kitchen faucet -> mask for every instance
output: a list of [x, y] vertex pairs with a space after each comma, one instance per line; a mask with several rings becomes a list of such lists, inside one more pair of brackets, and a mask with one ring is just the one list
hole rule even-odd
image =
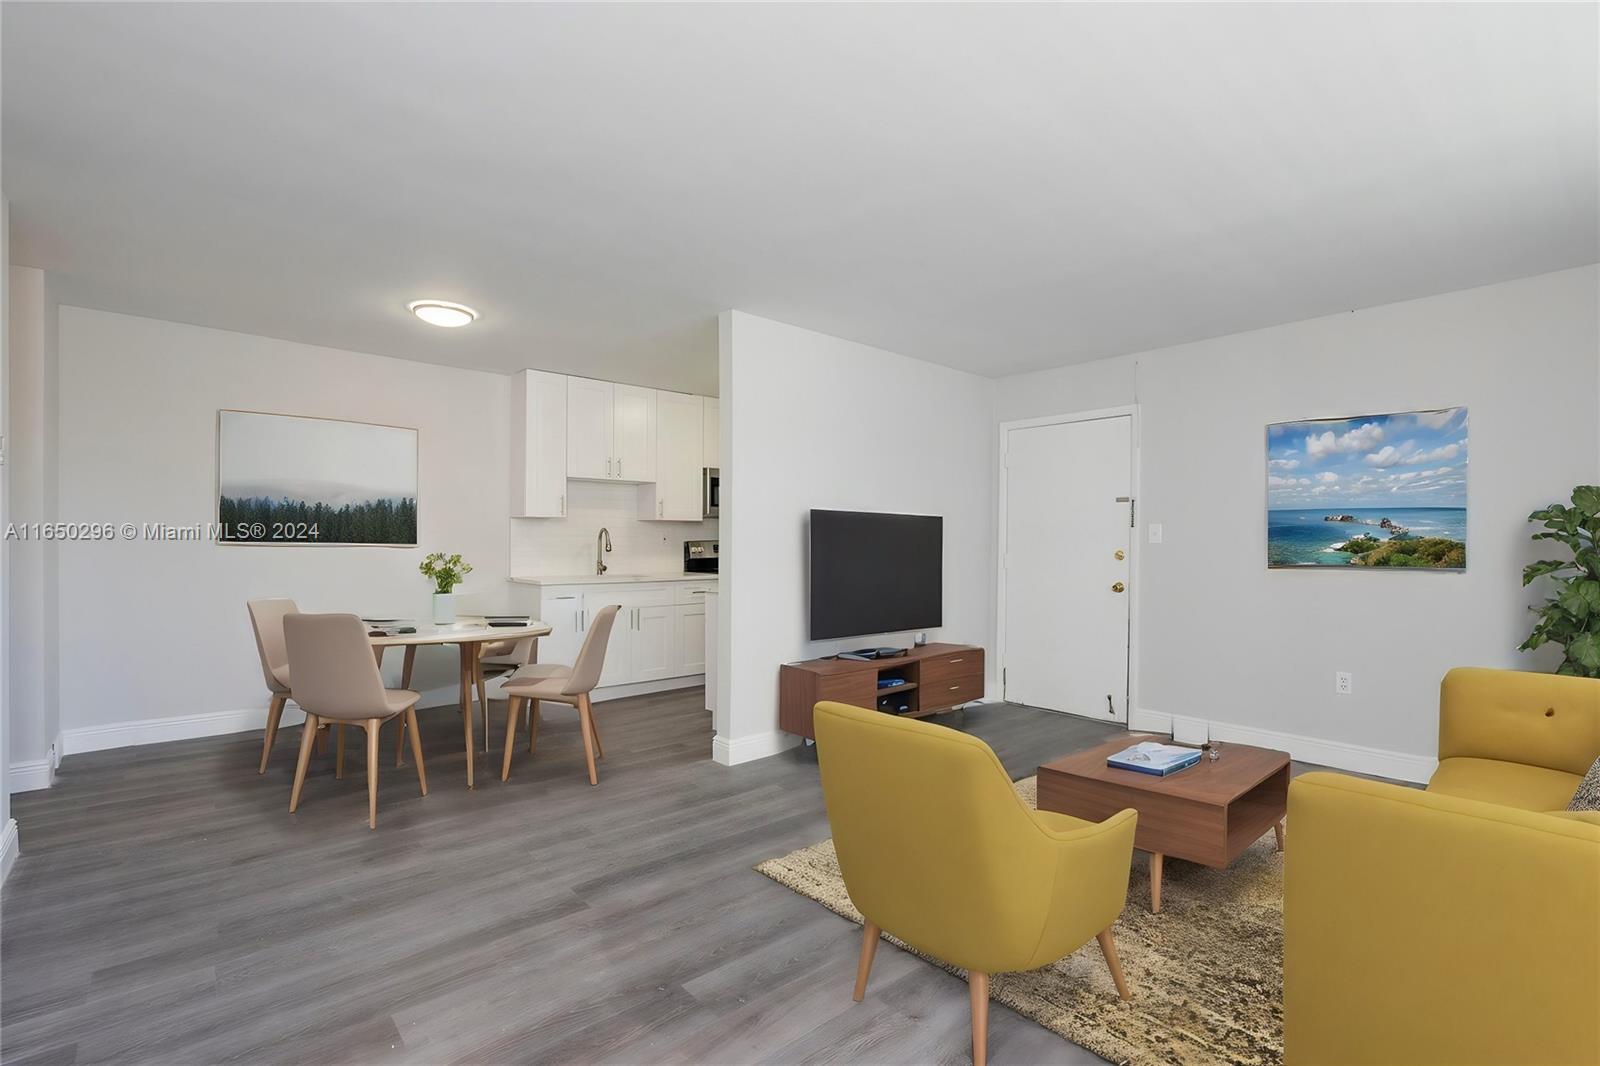
[[613, 550], [608, 528], [602, 527], [597, 536], [596, 559], [596, 575], [604, 575], [608, 568], [603, 559], [603, 553]]

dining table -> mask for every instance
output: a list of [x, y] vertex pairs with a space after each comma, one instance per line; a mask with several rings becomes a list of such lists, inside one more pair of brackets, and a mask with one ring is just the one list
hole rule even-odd
[[[442, 624], [426, 623], [408, 624], [402, 627], [372, 625], [369, 619], [369, 637], [377, 663], [381, 668], [385, 650], [396, 646], [405, 648], [400, 688], [409, 689], [417, 648], [431, 645], [457, 645], [460, 658], [459, 698], [465, 733], [467, 785], [474, 789], [475, 744], [472, 709], [473, 682], [482, 680], [480, 661], [483, 644], [548, 636], [553, 630], [548, 623], [529, 618], [525, 624], [491, 624], [488, 618], [477, 616], [460, 616], [455, 622]], [[485, 740], [487, 744], [487, 705], [485, 700]]]

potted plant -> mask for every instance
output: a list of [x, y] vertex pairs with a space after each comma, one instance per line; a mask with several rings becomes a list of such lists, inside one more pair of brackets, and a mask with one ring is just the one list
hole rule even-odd
[[1524, 568], [1523, 582], [1525, 586], [1541, 576], [1551, 576], [1555, 594], [1543, 604], [1530, 608], [1540, 617], [1529, 637], [1519, 647], [1529, 651], [1551, 642], [1561, 645], [1566, 653], [1556, 673], [1600, 678], [1600, 486], [1577, 486], [1571, 495], [1572, 507], [1557, 503], [1529, 515], [1529, 522], [1542, 522], [1545, 529], [1532, 535], [1534, 540], [1554, 540], [1566, 545], [1573, 557], [1568, 560], [1541, 560]]
[[446, 556], [443, 552], [435, 552], [428, 555], [419, 566], [420, 572], [434, 582], [435, 590], [433, 597], [433, 619], [436, 624], [449, 624], [455, 621], [455, 597], [452, 591], [462, 583], [466, 574], [472, 571], [472, 566], [464, 561], [459, 553]]

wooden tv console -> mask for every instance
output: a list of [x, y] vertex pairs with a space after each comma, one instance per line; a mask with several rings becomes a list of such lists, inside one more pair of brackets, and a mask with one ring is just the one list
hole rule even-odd
[[[957, 644], [930, 644], [909, 649], [904, 656], [872, 660], [821, 659], [785, 664], [780, 668], [779, 727], [787, 732], [814, 740], [812, 712], [816, 702], [833, 701], [866, 708], [880, 708], [880, 699], [897, 707], [903, 702], [909, 709], [898, 714], [903, 717], [926, 717], [981, 698], [984, 693], [984, 648]], [[877, 686], [880, 678], [903, 678], [907, 684], [882, 690]]]

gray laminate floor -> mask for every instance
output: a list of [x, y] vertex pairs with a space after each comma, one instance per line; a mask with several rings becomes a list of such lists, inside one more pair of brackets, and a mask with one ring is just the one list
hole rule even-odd
[[[699, 689], [602, 704], [597, 713], [607, 752], [599, 788], [588, 786], [574, 718], [559, 708], [548, 709], [537, 758], [520, 752], [508, 784], [480, 757], [476, 792], [466, 790], [459, 717], [446, 708], [424, 713], [430, 796], [419, 798], [411, 769], [382, 769], [378, 831], [367, 830], [363, 756], [352, 743], [352, 773], [336, 782], [328, 756], [315, 761], [299, 814], [285, 813], [298, 729], [284, 732], [266, 778], [256, 776], [259, 732], [69, 757], [54, 789], [13, 797], [24, 851], [0, 895], [0, 1052], [5, 1062], [968, 1062], [969, 1016], [965, 983], [886, 944], [879, 952], [867, 1002], [851, 1003], [858, 928], [752, 871], [753, 864], [828, 835], [814, 757], [802, 750], [731, 769], [709, 761], [711, 725]], [[938, 719], [985, 738], [1015, 777], [1112, 732], [1103, 724], [1011, 705], [986, 705]], [[1099, 1059], [996, 1004], [990, 1020], [993, 1063], [1099, 1063]]]

